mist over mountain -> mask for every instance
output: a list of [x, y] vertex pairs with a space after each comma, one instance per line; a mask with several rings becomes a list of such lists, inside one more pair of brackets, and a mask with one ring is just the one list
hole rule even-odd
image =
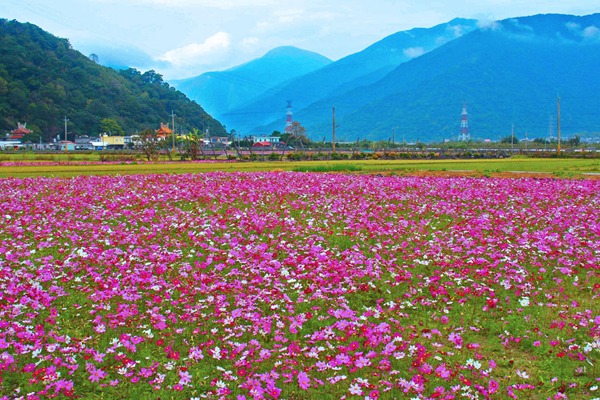
[[150, 69], [155, 69], [168, 66], [168, 62], [157, 60], [142, 50], [134, 47], [101, 45], [96, 44], [93, 46], [80, 46], [76, 49], [92, 58], [96, 58], [96, 62], [103, 66], [112, 68], [116, 70], [121, 70], [133, 67], [143, 71]]
[[231, 110], [255, 99], [269, 89], [291, 79], [321, 68], [331, 63], [331, 60], [319, 54], [289, 46], [275, 48], [262, 57], [236, 67], [223, 71], [205, 73], [196, 77], [171, 82], [175, 87], [184, 92], [192, 99], [203, 105], [204, 109], [218, 119]]
[[[428, 53], [402, 64], [375, 83], [369, 83], [359, 88], [324, 98], [294, 113], [294, 119], [302, 123], [313, 138], [331, 137], [331, 108], [336, 106], [337, 137], [341, 140], [371, 139], [376, 140], [412, 140], [430, 141], [456, 138], [460, 128], [460, 115], [463, 103], [467, 105], [472, 139], [497, 139], [511, 134], [513, 123], [518, 137], [544, 137], [555, 134], [558, 95], [561, 99], [561, 128], [564, 135], [587, 135], [600, 132], [600, 73], [595, 66], [600, 64], [600, 13], [582, 17], [563, 15], [541, 15], [509, 19], [492, 23], [454, 40]], [[256, 129], [267, 132], [280, 126], [280, 121]]]

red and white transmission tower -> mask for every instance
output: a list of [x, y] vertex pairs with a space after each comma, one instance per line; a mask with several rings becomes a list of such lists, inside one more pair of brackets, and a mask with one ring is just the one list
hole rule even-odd
[[292, 110], [291, 101], [287, 100], [287, 113], [286, 120], [285, 133], [291, 133], [292, 131], [293, 120], [292, 115]]
[[467, 108], [466, 104], [463, 104], [463, 106], [461, 116], [461, 127], [460, 132], [458, 138], [459, 141], [469, 141], [470, 139], [470, 135], [468, 121], [468, 117]]

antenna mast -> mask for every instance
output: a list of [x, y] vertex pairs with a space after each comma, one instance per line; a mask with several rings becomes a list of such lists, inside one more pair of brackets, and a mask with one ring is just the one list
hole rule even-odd
[[561, 150], [561, 125], [560, 104], [560, 97], [558, 94], [557, 99], [557, 138], [558, 142], [557, 149], [558, 154], [560, 154]]
[[172, 147], [173, 152], [175, 149], [175, 128], [174, 119], [175, 115], [173, 109], [171, 113], [172, 123], [172, 133], [173, 137], [172, 142], [173, 142]]
[[292, 131], [293, 120], [292, 113], [292, 107], [291, 102], [289, 99], [287, 102], [287, 112], [285, 129], [285, 133], [291, 133]]
[[335, 106], [333, 106], [332, 109], [332, 152], [335, 152], [335, 144], [336, 140], [335, 133], [336, 124], [335, 119]]
[[69, 120], [65, 114], [64, 120], [64, 124], [65, 138], [65, 151], [68, 151], [67, 138], [67, 123]]
[[461, 116], [461, 128], [459, 136], [459, 141], [469, 141], [470, 139], [470, 135], [468, 121], [468, 117], [467, 108], [466, 104], [463, 104], [463, 106]]

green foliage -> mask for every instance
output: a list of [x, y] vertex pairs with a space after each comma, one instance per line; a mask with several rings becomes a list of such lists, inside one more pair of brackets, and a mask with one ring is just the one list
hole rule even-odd
[[569, 145], [575, 147], [580, 145], [581, 141], [580, 136], [577, 135], [573, 137], [568, 139], [567, 142]]
[[504, 137], [500, 140], [500, 143], [513, 144], [518, 144], [519, 142], [518, 138], [515, 136], [509, 136], [511, 135]]
[[147, 129], [139, 133], [139, 146], [148, 161], [154, 161], [158, 160], [160, 153], [160, 144], [161, 144], [156, 131], [151, 129]]
[[278, 161], [283, 157], [280, 154], [276, 153], [270, 153], [268, 157], [267, 157], [269, 161]]
[[201, 152], [201, 145], [200, 143], [201, 139], [197, 129], [193, 129], [187, 136], [185, 140], [185, 148], [187, 156], [189, 156], [191, 160], [197, 160], [200, 152]]
[[29, 133], [23, 136], [22, 140], [21, 138], [22, 143], [39, 143], [40, 141], [40, 134], [31, 132], [33, 133]]
[[123, 130], [116, 120], [109, 118], [105, 118], [100, 121], [99, 133], [106, 133], [110, 136], [124, 136], [124, 132]]
[[119, 72], [99, 65], [82, 54], [72, 49], [67, 39], [56, 38], [34, 25], [0, 19], [0, 119], [0, 132], [13, 129], [18, 122], [26, 122], [30, 125], [39, 127], [45, 141], [64, 131], [64, 116], [69, 117], [69, 131], [76, 134], [92, 134], [97, 132], [103, 119], [113, 120], [127, 135], [146, 129], [156, 129], [161, 122], [169, 121], [172, 110], [181, 118], [180, 129], [186, 131], [196, 128], [203, 131], [208, 128], [215, 135], [224, 135], [225, 131], [222, 125], [205, 112], [198, 104], [189, 100], [186, 96], [163, 81], [162, 76], [154, 71], [140, 72], [134, 69], [123, 70]]
[[294, 172], [353, 172], [362, 171], [362, 167], [352, 164], [334, 164], [332, 165], [325, 165], [305, 166], [294, 168]]
[[285, 133], [281, 135], [281, 140], [287, 144], [303, 148], [308, 146], [311, 142], [309, 138], [306, 135], [306, 128], [302, 126], [298, 121], [294, 121], [291, 128], [291, 131]]

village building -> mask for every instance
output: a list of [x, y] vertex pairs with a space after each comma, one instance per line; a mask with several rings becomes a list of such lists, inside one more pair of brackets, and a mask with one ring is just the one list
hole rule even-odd
[[169, 127], [169, 124], [163, 124], [161, 121], [160, 126], [161, 127], [157, 130], [156, 131], [158, 138], [163, 139], [164, 139], [170, 136], [173, 132]]
[[97, 142], [99, 138], [92, 137], [85, 135], [83, 136], [77, 136], [75, 139], [75, 148], [79, 150], [92, 150], [94, 149], [93, 142]]
[[98, 141], [93, 141], [91, 144], [95, 150], [114, 149], [123, 149], [125, 146], [125, 136], [109, 136], [105, 134], [99, 137]]
[[74, 142], [61, 140], [56, 143], [55, 149], [57, 150], [64, 151], [73, 151], [77, 148]]
[[17, 124], [17, 128], [11, 131], [8, 139], [11, 140], [20, 140], [26, 135], [32, 133], [32, 131], [26, 128], [26, 123], [21, 124], [19, 121]]
[[280, 140], [280, 137], [276, 136], [268, 136], [264, 135], [262, 136], [252, 136], [251, 139], [253, 142], [253, 147], [278, 147], [281, 145], [285, 145], [285, 143]]

